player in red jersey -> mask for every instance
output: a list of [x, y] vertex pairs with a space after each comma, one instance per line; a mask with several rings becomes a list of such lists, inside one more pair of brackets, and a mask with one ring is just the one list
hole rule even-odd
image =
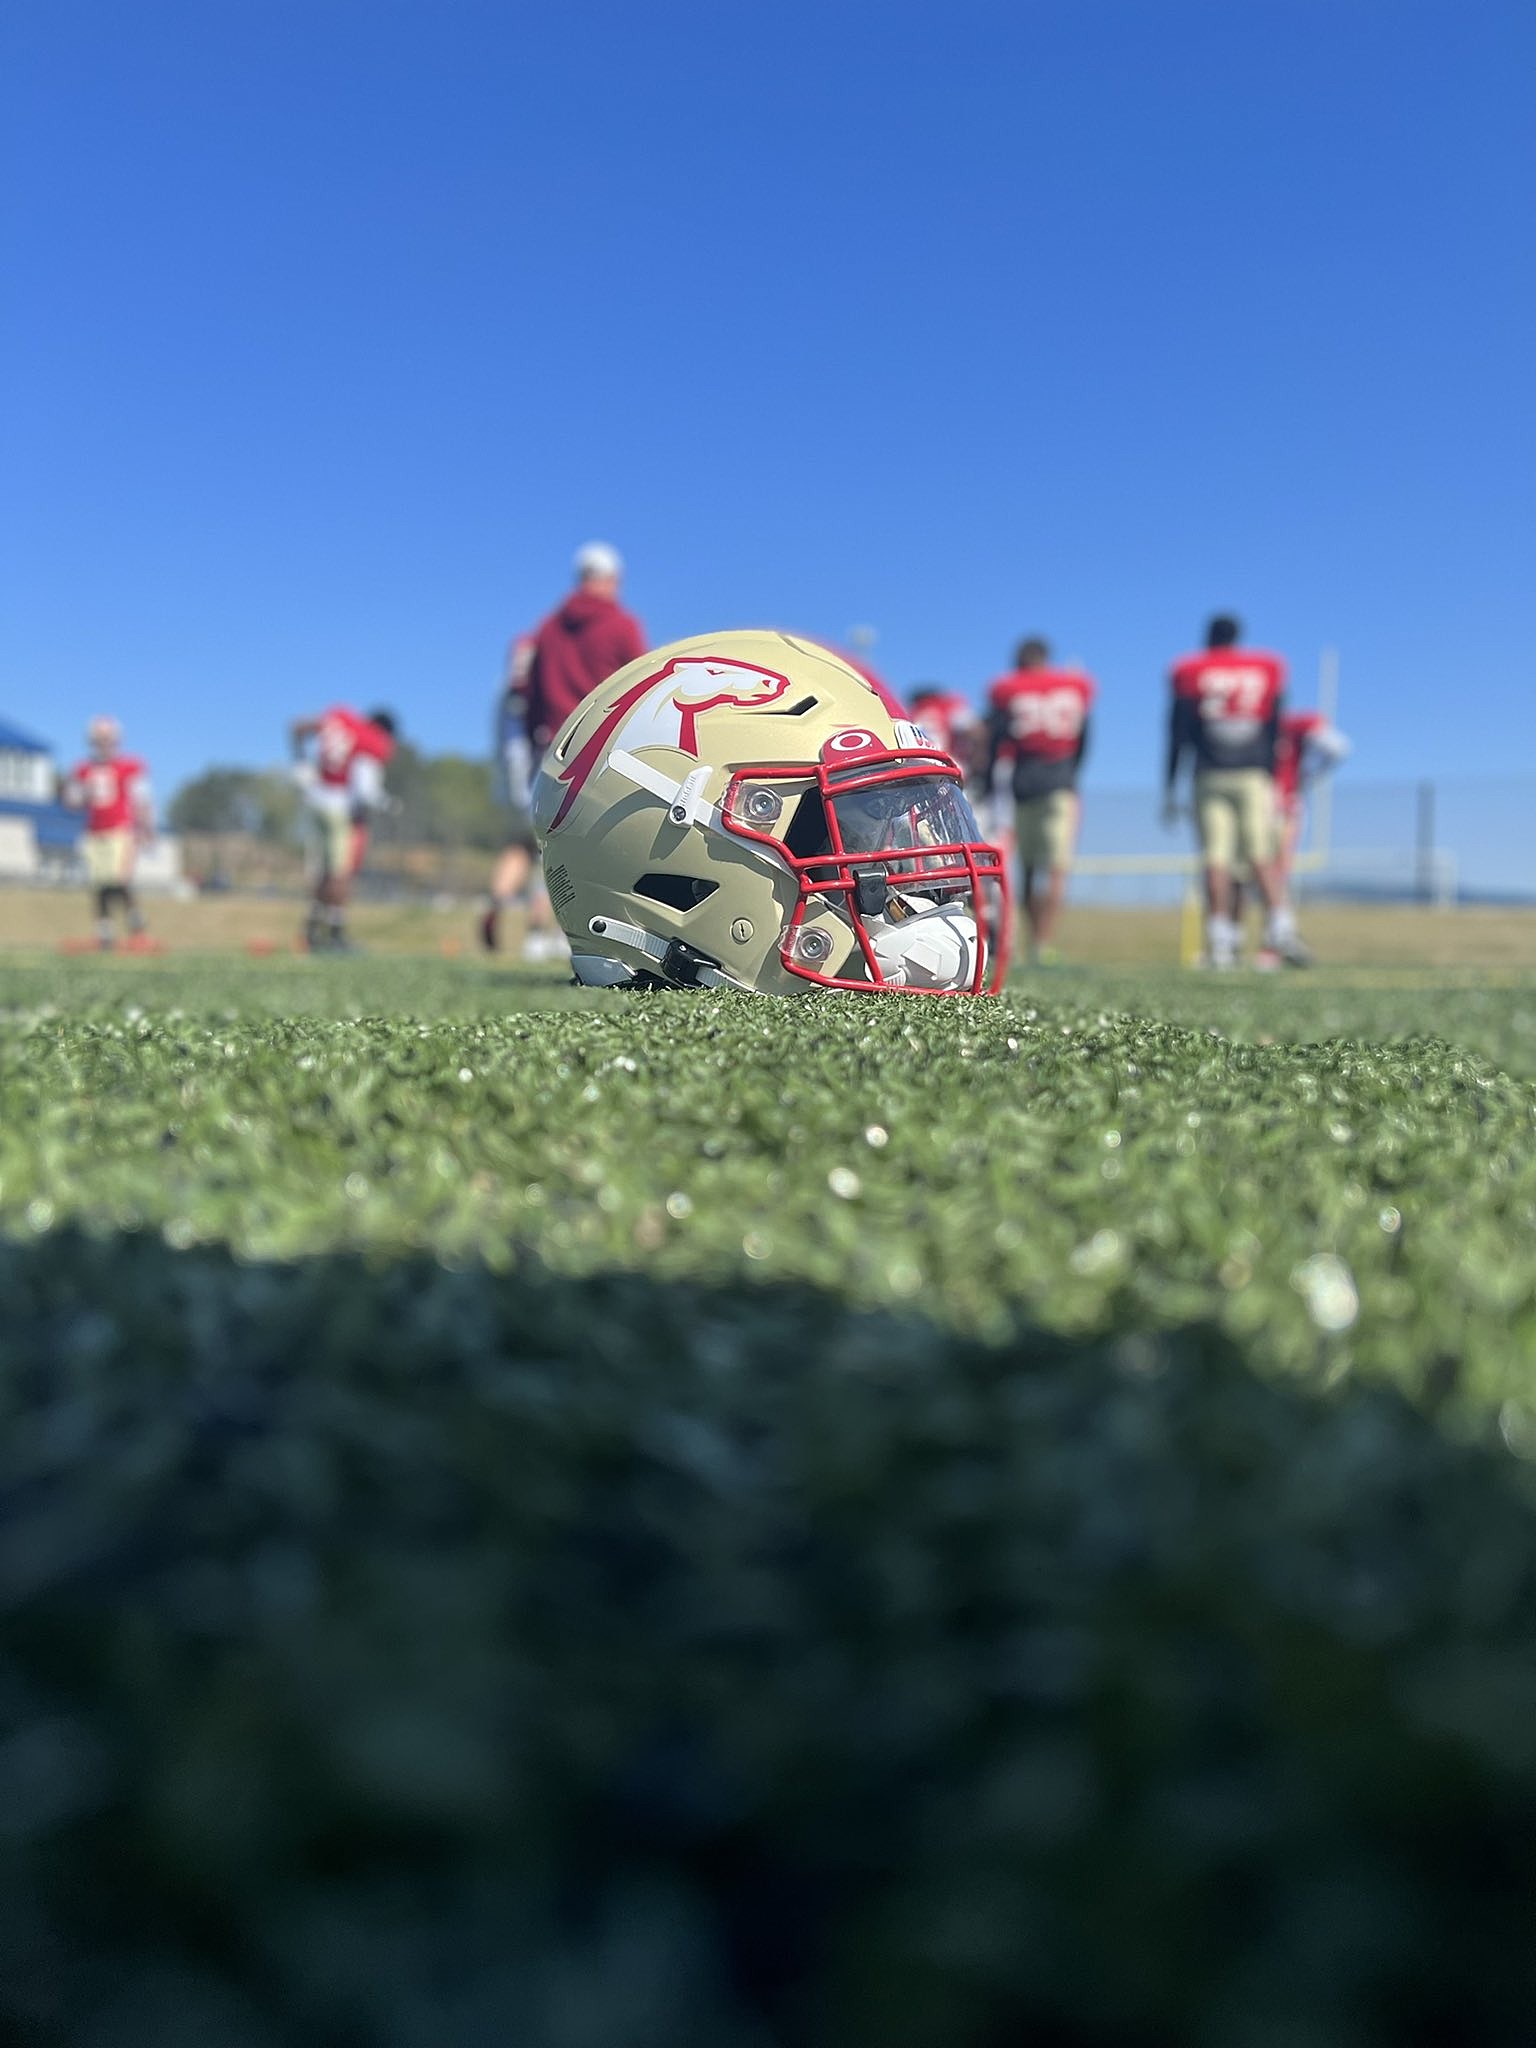
[[317, 854], [313, 898], [303, 935], [309, 949], [348, 950], [345, 916], [353, 881], [366, 851], [369, 817], [390, 806], [382, 774], [396, 747], [397, 723], [390, 712], [378, 709], [365, 717], [343, 706], [333, 706], [317, 716], [295, 720], [290, 729], [298, 781], [316, 826]]
[[973, 784], [984, 771], [983, 726], [970, 699], [959, 692], [946, 690], [938, 684], [922, 684], [914, 687], [909, 698], [910, 715], [929, 738], [959, 765], [968, 784]]
[[1063, 902], [1081, 815], [1078, 781], [1088, 746], [1090, 714], [1097, 690], [1092, 678], [1078, 669], [1051, 667], [1051, 648], [1046, 640], [1033, 636], [1019, 644], [1014, 670], [995, 681], [989, 688], [988, 782], [996, 805], [1011, 798], [1031, 959], [1048, 964], [1054, 957], [1054, 935]]
[[1267, 911], [1266, 950], [1291, 964], [1306, 965], [1312, 957], [1300, 940], [1275, 856], [1274, 774], [1286, 670], [1279, 656], [1240, 647], [1241, 624], [1225, 613], [1210, 620], [1204, 649], [1181, 657], [1172, 668], [1163, 822], [1170, 825], [1181, 815], [1176, 790], [1185, 754], [1194, 758], [1193, 797], [1203, 856], [1207, 905], [1207, 952], [1211, 966], [1228, 969], [1236, 963], [1240, 939], [1234, 878], [1242, 867], [1250, 871]]
[[503, 742], [502, 760], [509, 773], [508, 798], [514, 816], [507, 846], [493, 875], [490, 902], [478, 925], [481, 942], [489, 951], [499, 948], [501, 910], [517, 895], [527, 902], [529, 923], [523, 948], [526, 960], [543, 960], [565, 955], [565, 938], [553, 924], [543, 890], [531, 818], [531, 790], [543, 753], [574, 708], [613, 673], [647, 651], [643, 626], [617, 601], [625, 566], [616, 549], [601, 541], [584, 544], [574, 558], [575, 589], [526, 640], [514, 643], [515, 684], [512, 669], [501, 702], [500, 724], [505, 735], [509, 715], [521, 727], [516, 760]]
[[575, 557], [576, 588], [538, 627], [526, 678], [528, 731], [536, 755], [541, 755], [575, 707], [608, 677], [647, 650], [643, 627], [617, 600], [624, 566], [617, 551], [604, 542], [584, 544]]
[[122, 909], [130, 949], [146, 943], [144, 922], [133, 886], [138, 849], [154, 836], [153, 799], [144, 762], [120, 752], [121, 729], [116, 718], [94, 717], [87, 727], [88, 755], [63, 780], [61, 800], [85, 813], [83, 852], [88, 878], [95, 895], [98, 943], [104, 951], [115, 946], [114, 908]]
[[[1274, 783], [1275, 809], [1275, 863], [1286, 902], [1291, 904], [1291, 876], [1304, 822], [1305, 795], [1308, 788], [1342, 761], [1350, 750], [1350, 742], [1319, 711], [1282, 713], [1277, 734]], [[1259, 951], [1255, 964], [1262, 968], [1276, 968], [1285, 964], [1281, 955], [1267, 946]], [[1236, 884], [1234, 918], [1242, 924], [1244, 891], [1241, 881]]]
[[1339, 765], [1351, 751], [1350, 741], [1319, 711], [1282, 713], [1277, 740], [1275, 771], [1275, 791], [1278, 816], [1277, 855], [1282, 882], [1287, 889], [1303, 824], [1306, 793], [1316, 782]]

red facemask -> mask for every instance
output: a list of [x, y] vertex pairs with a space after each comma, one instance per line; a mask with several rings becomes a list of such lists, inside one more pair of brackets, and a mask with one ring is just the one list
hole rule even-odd
[[[1005, 980], [1011, 915], [1006, 861], [1000, 850], [983, 841], [954, 761], [938, 750], [891, 751], [870, 734], [846, 732], [829, 741], [810, 781], [804, 764], [755, 767], [734, 774], [721, 809], [726, 829], [770, 847], [797, 878], [799, 895], [779, 948], [785, 970], [823, 987], [942, 994], [996, 994]], [[830, 935], [807, 917], [832, 905], [851, 927], [866, 973], [859, 977], [822, 970], [836, 946]], [[788, 827], [777, 828], [792, 803]]]

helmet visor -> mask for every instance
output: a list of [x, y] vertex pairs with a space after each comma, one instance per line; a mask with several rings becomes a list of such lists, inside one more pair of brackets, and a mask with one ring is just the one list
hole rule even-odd
[[[843, 851], [852, 854], [877, 854], [964, 846], [981, 840], [982, 834], [960, 783], [950, 776], [922, 775], [872, 782], [853, 771], [830, 777], [828, 799]], [[919, 862], [894, 864], [900, 870], [916, 871], [923, 865]]]

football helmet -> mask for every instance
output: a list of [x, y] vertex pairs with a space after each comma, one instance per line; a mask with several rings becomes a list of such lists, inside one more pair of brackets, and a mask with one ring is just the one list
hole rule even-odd
[[599, 985], [720, 986], [787, 995], [823, 988], [956, 994], [996, 993], [1005, 975], [1010, 913], [1004, 855], [981, 838], [954, 759], [935, 747], [884, 688], [829, 650], [779, 632], [737, 631], [676, 641], [624, 667], [581, 702], [545, 752], [532, 791], [551, 905], [570, 942], [577, 979]]

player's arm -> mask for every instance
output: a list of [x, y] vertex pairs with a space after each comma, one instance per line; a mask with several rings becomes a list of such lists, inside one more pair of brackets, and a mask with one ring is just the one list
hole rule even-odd
[[529, 712], [529, 683], [537, 645], [530, 635], [518, 635], [508, 646], [501, 689], [496, 699], [493, 726], [493, 750], [498, 759], [517, 736], [527, 734]]
[[994, 698], [990, 701], [983, 744], [985, 751], [985, 778], [989, 789], [994, 786], [998, 767], [1005, 745], [1011, 736], [1011, 727], [1006, 705]]
[[148, 776], [141, 771], [132, 777], [129, 787], [129, 799], [133, 815], [135, 834], [141, 843], [147, 843], [155, 837], [155, 819], [153, 793]]
[[303, 759], [304, 747], [319, 732], [321, 723], [320, 718], [312, 716], [293, 720], [289, 728], [290, 746], [293, 759]]
[[1299, 764], [1299, 782], [1304, 785], [1309, 785], [1338, 767], [1350, 754], [1352, 747], [1350, 740], [1331, 724], [1324, 724], [1306, 736], [1301, 748]]
[[1075, 772], [1080, 773], [1088, 752], [1091, 717], [1086, 712], [1081, 725], [1077, 744], [1073, 758]]
[[1164, 790], [1163, 816], [1165, 824], [1173, 824], [1178, 816], [1177, 784], [1185, 753], [1191, 748], [1194, 739], [1193, 722], [1196, 715], [1192, 701], [1175, 691], [1170, 704]]
[[978, 735], [978, 749], [984, 760], [984, 778], [990, 830], [1001, 842], [1012, 829], [1013, 761], [1011, 754], [1012, 728], [1007, 706], [1000, 700], [994, 697], [990, 702], [984, 731]]
[[528, 661], [523, 679], [523, 686], [528, 734], [531, 742], [539, 746], [546, 746], [554, 737], [554, 730], [549, 726], [545, 698], [542, 653], [536, 641]]
[[372, 815], [395, 809], [396, 805], [385, 787], [383, 763], [375, 754], [359, 752], [352, 762], [348, 779], [348, 796], [351, 820], [356, 825], [366, 824]]
[[83, 779], [79, 769], [63, 772], [57, 782], [57, 800], [68, 808], [77, 809], [84, 807], [85, 796]]
[[1276, 769], [1284, 702], [1283, 695], [1278, 692], [1265, 725], [1265, 747], [1267, 772], [1273, 777]]
[[497, 710], [494, 757], [498, 772], [498, 787], [506, 800], [516, 809], [528, 809], [531, 803], [532, 742], [529, 736], [531, 723], [524, 679], [510, 679], [499, 700]]

